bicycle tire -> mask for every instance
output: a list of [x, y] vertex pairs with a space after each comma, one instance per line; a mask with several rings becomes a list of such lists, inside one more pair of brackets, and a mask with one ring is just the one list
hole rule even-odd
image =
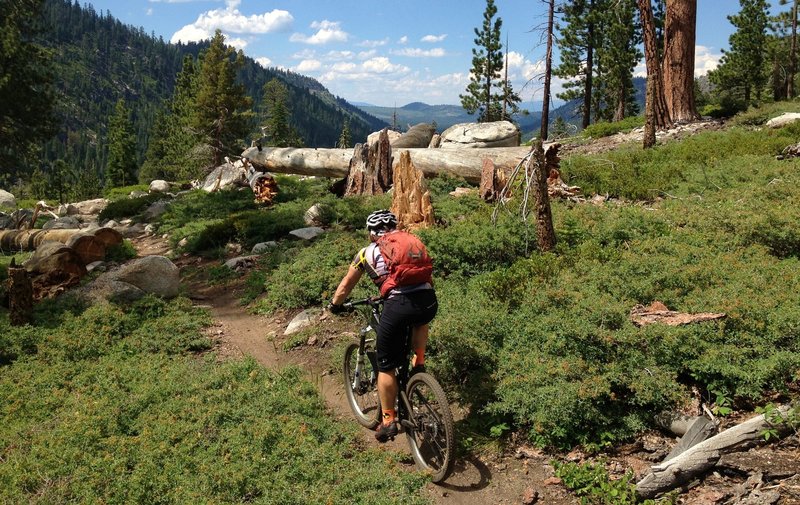
[[414, 428], [406, 431], [407, 437], [413, 458], [419, 467], [429, 472], [434, 483], [440, 482], [448, 476], [453, 467], [455, 448], [455, 438], [453, 417], [445, 394], [441, 386], [434, 377], [426, 373], [418, 373], [411, 377], [406, 388], [406, 393], [412, 411], [407, 414]]
[[351, 343], [346, 350], [343, 363], [343, 377], [346, 395], [349, 405], [359, 424], [370, 429], [374, 429], [380, 421], [381, 408], [377, 388], [377, 370], [373, 361], [366, 354], [359, 384], [355, 391], [353, 387], [354, 376], [358, 358], [359, 344]]

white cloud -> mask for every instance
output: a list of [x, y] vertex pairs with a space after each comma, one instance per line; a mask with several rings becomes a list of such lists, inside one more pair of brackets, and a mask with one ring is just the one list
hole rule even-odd
[[357, 56], [359, 59], [363, 60], [371, 58], [377, 54], [377, 50], [371, 49], [373, 50], [359, 52]]
[[388, 73], [398, 73], [407, 72], [410, 70], [408, 67], [391, 63], [387, 57], [375, 57], [365, 61], [362, 65], [362, 67], [366, 72], [383, 74]]
[[255, 60], [258, 64], [264, 68], [268, 68], [271, 64], [272, 62], [269, 58], [265, 57], [259, 57], [255, 58]]
[[318, 31], [310, 36], [300, 33], [295, 33], [290, 37], [290, 41], [295, 42], [299, 42], [314, 45], [322, 45], [334, 42], [345, 42], [349, 39], [349, 34], [341, 29], [338, 22], [333, 22], [326, 20], [321, 21], [313, 21], [310, 27]]
[[328, 60], [335, 60], [333, 61], [342, 60], [348, 60], [352, 59], [356, 56], [352, 51], [346, 50], [340, 51], [330, 51], [324, 56]]
[[408, 43], [408, 37], [406, 36], [402, 36], [398, 41], [399, 44], [403, 45]]
[[153, 8], [148, 8], [146, 11], [146, 15], [149, 16], [153, 15]]
[[695, 77], [705, 75], [710, 71], [714, 70], [718, 67], [720, 58], [722, 57], [722, 53], [712, 53], [709, 47], [697, 45], [695, 49], [695, 66], [694, 73]]
[[299, 73], [310, 72], [318, 70], [322, 67], [322, 63], [318, 60], [309, 59], [311, 60], [303, 60], [296, 66], [295, 70]]
[[440, 35], [427, 35], [421, 38], [421, 42], [432, 43], [438, 43], [443, 41], [447, 36], [447, 34], [442, 34]]
[[357, 65], [351, 62], [339, 62], [331, 66], [331, 71], [338, 73], [348, 73], [353, 72], [357, 69]]
[[446, 56], [445, 50], [441, 48], [434, 48], [429, 50], [425, 50], [417, 48], [405, 48], [401, 49], [392, 51], [392, 54], [403, 56], [412, 57], [442, 57]]
[[225, 42], [228, 45], [240, 50], [242, 50], [248, 45], [248, 41], [242, 38], [238, 38], [234, 37], [235, 38], [226, 37]]
[[355, 45], [362, 47], [367, 47], [372, 48], [384, 46], [389, 42], [388, 38], [380, 40], [365, 40]]
[[309, 49], [304, 49], [300, 51], [295, 53], [290, 57], [293, 59], [312, 59], [316, 58], [316, 51]]
[[217, 28], [228, 33], [243, 34], [261, 34], [277, 32], [290, 28], [294, 20], [293, 16], [288, 11], [276, 9], [268, 13], [245, 16], [236, 8], [239, 4], [238, 0], [229, 0], [227, 9], [217, 9], [201, 13], [195, 22], [180, 29], [170, 39], [174, 43], [180, 40], [186, 42], [208, 39], [212, 37]]

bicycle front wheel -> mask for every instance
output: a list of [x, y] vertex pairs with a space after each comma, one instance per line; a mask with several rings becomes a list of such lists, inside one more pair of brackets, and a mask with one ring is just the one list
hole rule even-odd
[[412, 455], [419, 467], [430, 472], [433, 482], [439, 482], [445, 479], [450, 472], [454, 461], [455, 439], [453, 417], [445, 394], [441, 386], [434, 377], [426, 373], [418, 373], [411, 377], [407, 386], [406, 391], [411, 410], [409, 416], [413, 428], [406, 431]]
[[375, 428], [380, 420], [381, 409], [377, 389], [377, 368], [374, 362], [374, 351], [367, 351], [363, 356], [363, 362], [359, 376], [356, 379], [356, 373], [359, 356], [359, 344], [353, 343], [346, 349], [343, 366], [344, 387], [348, 403], [359, 424], [370, 429]]

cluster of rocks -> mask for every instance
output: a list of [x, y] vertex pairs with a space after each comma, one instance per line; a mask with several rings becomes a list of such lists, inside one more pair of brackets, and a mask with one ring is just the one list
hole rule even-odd
[[[453, 125], [440, 134], [436, 133], [434, 124], [421, 123], [410, 127], [408, 131], [402, 133], [391, 130], [387, 130], [390, 146], [396, 148], [476, 148], [515, 147], [520, 145], [520, 131], [514, 124], [508, 121], [499, 121], [484, 123], [461, 123]], [[379, 141], [380, 132], [374, 132], [367, 137], [367, 144], [371, 145]]]

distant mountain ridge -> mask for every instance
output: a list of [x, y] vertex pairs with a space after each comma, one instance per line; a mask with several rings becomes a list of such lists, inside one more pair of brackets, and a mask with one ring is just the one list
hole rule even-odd
[[[356, 106], [365, 112], [391, 125], [396, 117], [397, 127], [404, 132], [410, 126], [420, 123], [436, 123], [437, 131], [441, 132], [455, 124], [476, 122], [476, 115], [469, 115], [461, 106], [444, 104], [432, 105], [417, 101], [409, 103], [401, 107], [387, 107], [363, 104]], [[541, 111], [531, 111], [528, 115], [519, 114], [515, 119], [524, 133], [538, 129], [540, 124]]]

